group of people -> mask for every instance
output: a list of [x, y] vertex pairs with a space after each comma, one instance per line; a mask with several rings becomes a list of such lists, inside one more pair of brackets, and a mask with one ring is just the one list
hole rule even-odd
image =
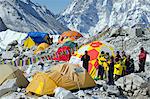
[[[103, 80], [105, 78], [106, 80], [107, 78], [108, 84], [112, 85], [114, 84], [114, 80], [116, 80], [123, 76], [124, 76], [131, 73], [135, 72], [134, 67], [134, 60], [130, 55], [126, 55], [126, 54], [123, 50], [121, 55], [119, 51], [117, 51], [116, 56], [109, 56], [111, 55], [107, 52], [102, 51], [96, 62], [97, 63], [96, 70], [97, 68], [97, 72], [96, 75], [95, 80], [99, 79]], [[145, 72], [145, 68], [146, 54], [148, 54], [144, 49], [142, 46], [141, 51], [139, 55], [139, 71], [137, 72], [143, 72], [141, 71]], [[90, 56], [89, 56], [87, 51], [84, 52], [86, 53], [82, 56], [81, 61], [83, 61], [83, 66], [88, 72], [88, 65], [90, 60]]]

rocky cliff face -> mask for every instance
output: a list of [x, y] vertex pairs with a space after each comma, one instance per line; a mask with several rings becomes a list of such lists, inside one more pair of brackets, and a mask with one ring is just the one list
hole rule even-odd
[[134, 27], [137, 25], [139, 25], [141, 27], [150, 27], [150, 15], [149, 11], [150, 7], [150, 3], [149, 0], [73, 0], [73, 1], [67, 8], [60, 16], [58, 19], [59, 21], [65, 25], [67, 25], [70, 29], [80, 31], [78, 32], [94, 34], [100, 31], [105, 27], [107, 26], [110, 27]]
[[0, 32], [3, 31], [5, 31], [7, 28], [2, 19], [0, 17]]
[[29, 0], [0, 0], [0, 12], [1, 10], [0, 16], [2, 20], [6, 27], [12, 30], [21, 32], [38, 31], [43, 32], [47, 32], [53, 34], [57, 34], [61, 33], [67, 29], [66, 27], [65, 27], [61, 24], [54, 18], [52, 13], [46, 8], [39, 5], [35, 4]]

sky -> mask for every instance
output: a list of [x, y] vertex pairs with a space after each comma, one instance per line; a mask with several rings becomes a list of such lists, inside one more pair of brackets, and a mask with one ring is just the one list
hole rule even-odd
[[35, 3], [39, 3], [41, 5], [45, 5], [51, 12], [55, 14], [59, 14], [61, 12], [69, 5], [72, 0], [30, 0], [33, 1]]

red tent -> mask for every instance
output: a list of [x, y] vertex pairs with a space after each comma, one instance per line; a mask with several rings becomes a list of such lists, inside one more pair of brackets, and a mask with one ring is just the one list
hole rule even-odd
[[70, 47], [66, 46], [61, 47], [59, 48], [54, 56], [53, 60], [64, 61], [69, 61], [71, 56], [71, 51]]

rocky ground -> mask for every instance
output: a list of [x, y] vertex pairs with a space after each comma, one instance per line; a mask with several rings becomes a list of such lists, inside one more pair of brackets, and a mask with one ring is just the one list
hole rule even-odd
[[[1, 92], [6, 89], [10, 92], [6, 94], [1, 97], [3, 99], [14, 99], [19, 98], [32, 99], [36, 98], [43, 99], [71, 99], [69, 98], [65, 98], [71, 96], [73, 99], [77, 98], [82, 99], [150, 99], [150, 64], [148, 61], [146, 64], [146, 71], [143, 73], [133, 73], [129, 75], [122, 77], [116, 81], [115, 80], [115, 85], [107, 85], [107, 81], [105, 80], [100, 80], [96, 81], [97, 85], [96, 87], [84, 90], [80, 90], [73, 92], [68, 91], [63, 89], [61, 89], [62, 91], [61, 95], [55, 93], [55, 96], [44, 96], [38, 97], [34, 95], [30, 95], [26, 93], [25, 89], [21, 89], [16, 87], [15, 85], [15, 81], [9, 86], [0, 86], [0, 92]], [[146, 37], [150, 37], [148, 32], [147, 31], [144, 38], [133, 36], [134, 35], [129, 35], [127, 40], [123, 42], [125, 45], [123, 46], [125, 51], [135, 60], [135, 70], [138, 70], [138, 58], [139, 48], [143, 46], [150, 54], [150, 39]], [[122, 47], [122, 37], [118, 36], [114, 38], [109, 36], [117, 32], [112, 32], [108, 32], [109, 35], [106, 35], [101, 38], [97, 37], [87, 38], [81, 38], [76, 41], [76, 43], [80, 46], [94, 40], [106, 40], [112, 44], [118, 49], [121, 49]], [[32, 80], [32, 75], [38, 71], [42, 71], [40, 66], [36, 66], [39, 64], [35, 64], [26, 68], [22, 69], [26, 72], [26, 76], [30, 82], [31, 78]], [[54, 65], [59, 64], [64, 62], [50, 61], [48, 61], [44, 63], [44, 71]], [[61, 45], [54, 44], [51, 47], [42, 53], [40, 54], [47, 53], [51, 53], [51, 54], [56, 51], [56, 49], [60, 47]], [[22, 53], [21, 54], [19, 50], [20, 55], [15, 56], [20, 57], [24, 55], [30, 55], [32, 52], [27, 51]], [[15, 53], [16, 54], [18, 53], [18, 49]], [[62, 96], [61, 97], [61, 98], [58, 97]], [[63, 93], [68, 93], [66, 94]]]

